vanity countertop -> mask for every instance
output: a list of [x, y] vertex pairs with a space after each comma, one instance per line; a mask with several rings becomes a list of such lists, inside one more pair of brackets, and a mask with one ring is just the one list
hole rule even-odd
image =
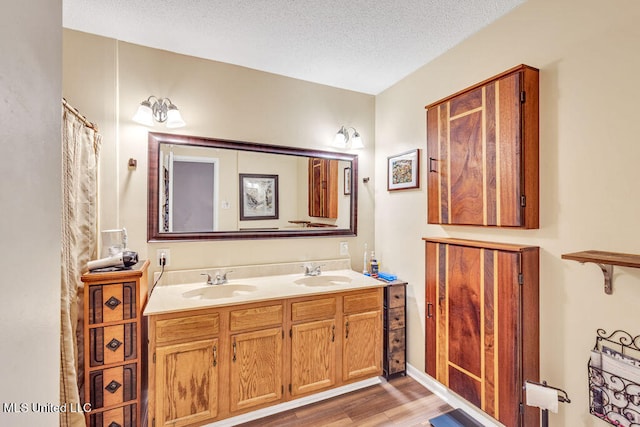
[[195, 309], [210, 308], [279, 299], [291, 298], [348, 291], [367, 288], [384, 287], [386, 283], [346, 268], [332, 270], [323, 270], [322, 274], [317, 276], [306, 276], [302, 273], [268, 275], [239, 278], [230, 277], [227, 283], [220, 285], [206, 285], [204, 278], [196, 282], [181, 282], [159, 286], [154, 289], [144, 311], [144, 315], [154, 315]]

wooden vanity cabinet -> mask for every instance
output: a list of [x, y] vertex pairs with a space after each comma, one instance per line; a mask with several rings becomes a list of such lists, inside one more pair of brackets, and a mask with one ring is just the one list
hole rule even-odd
[[230, 411], [234, 412], [248, 409], [281, 400], [284, 392], [282, 376], [283, 370], [283, 303], [253, 306], [246, 308], [235, 309], [230, 312], [230, 321], [229, 325], [231, 353], [230, 374]]
[[347, 382], [382, 374], [382, 287], [373, 290], [351, 293], [343, 296], [343, 333], [342, 356], [342, 380]]
[[91, 411], [86, 413], [87, 425], [98, 427], [104, 426], [116, 427], [135, 426], [140, 424], [145, 413], [146, 371], [142, 362], [146, 353], [146, 329], [143, 324], [142, 311], [147, 301], [147, 275], [148, 261], [141, 261], [129, 270], [109, 272], [90, 272], [81, 276], [84, 288], [84, 401], [91, 404]]
[[539, 247], [452, 239], [425, 238], [426, 246], [426, 335], [425, 364], [427, 373], [508, 427], [538, 425], [539, 409], [525, 406], [523, 388], [525, 380], [539, 381]]
[[531, 229], [539, 228], [539, 83], [538, 70], [525, 65], [521, 65], [448, 97], [427, 106], [428, 200], [428, 224], [440, 224], [515, 227]]
[[309, 216], [334, 219], [338, 217], [338, 160], [319, 158], [309, 158]]
[[154, 315], [149, 316], [150, 426], [197, 426], [375, 376], [381, 375], [382, 343], [382, 288], [369, 288], [357, 291], [343, 292]]
[[220, 349], [219, 337], [220, 331], [220, 314], [215, 312], [183, 316], [161, 316], [156, 320], [151, 322], [151, 342], [150, 363], [153, 374], [150, 378], [150, 411], [151, 425], [156, 427], [193, 425], [214, 418], [218, 415], [218, 405]]
[[336, 351], [338, 338], [336, 328], [337, 299], [335, 296], [325, 297], [291, 302], [291, 319], [292, 323], [290, 331], [291, 343], [291, 376], [289, 390], [292, 396], [296, 397], [333, 387], [336, 383]]

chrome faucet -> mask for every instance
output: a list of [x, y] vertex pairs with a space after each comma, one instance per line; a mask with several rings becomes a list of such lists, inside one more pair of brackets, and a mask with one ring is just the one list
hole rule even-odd
[[215, 279], [210, 273], [201, 273], [201, 275], [205, 275], [207, 276], [207, 280], [206, 284], [209, 285], [221, 285], [227, 283], [228, 279], [227, 278], [227, 274], [233, 272], [232, 270], [225, 272], [221, 274], [218, 270], [215, 275]]
[[323, 264], [319, 265], [315, 265], [315, 267], [313, 263], [311, 264], [306, 264], [302, 266], [305, 270], [304, 273], [305, 276], [318, 276], [322, 274], [321, 268]]

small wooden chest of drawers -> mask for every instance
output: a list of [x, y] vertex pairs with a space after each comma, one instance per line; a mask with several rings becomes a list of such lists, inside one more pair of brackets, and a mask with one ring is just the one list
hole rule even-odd
[[383, 320], [384, 342], [383, 373], [386, 378], [402, 375], [406, 375], [406, 347], [405, 343], [406, 335], [405, 315], [406, 299], [406, 282], [395, 281], [388, 284], [384, 289], [384, 322]]
[[143, 370], [143, 350], [146, 346], [146, 337], [143, 325], [142, 311], [147, 299], [147, 270], [149, 261], [137, 263], [131, 270], [108, 272], [86, 273], [81, 278], [85, 285], [84, 294], [84, 394], [85, 402], [91, 404], [91, 411], [87, 412], [87, 425], [93, 427], [133, 427], [141, 425], [143, 381], [147, 378]]

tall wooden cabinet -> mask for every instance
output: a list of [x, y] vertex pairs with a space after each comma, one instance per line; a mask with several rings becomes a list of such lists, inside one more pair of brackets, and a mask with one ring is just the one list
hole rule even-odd
[[521, 65], [427, 106], [428, 196], [428, 223], [531, 228], [539, 228], [539, 165], [538, 143], [539, 133], [538, 69]]
[[309, 216], [336, 219], [338, 216], [338, 160], [318, 158], [309, 158]]
[[426, 245], [426, 372], [440, 382], [508, 427], [538, 425], [539, 409], [524, 405], [523, 388], [525, 380], [539, 381], [539, 247], [525, 246], [456, 239], [424, 238]]
[[83, 274], [81, 279], [84, 283], [84, 397], [86, 402], [91, 404], [91, 411], [87, 413], [87, 425], [94, 427], [134, 427], [141, 424], [144, 411], [144, 399], [142, 395], [146, 388], [146, 372], [143, 368], [146, 351], [146, 327], [143, 323], [142, 311], [147, 299], [147, 270], [149, 261], [137, 263], [131, 270]]

